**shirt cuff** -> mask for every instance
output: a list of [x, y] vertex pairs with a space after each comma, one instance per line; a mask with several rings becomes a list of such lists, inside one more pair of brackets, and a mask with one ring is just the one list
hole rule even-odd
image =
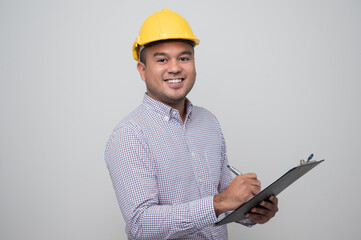
[[239, 223], [247, 227], [251, 227], [257, 224], [253, 222], [247, 218], [239, 221], [236, 222]]
[[217, 221], [217, 218], [215, 214], [213, 203], [213, 196], [209, 196], [190, 203], [190, 214], [193, 218], [193, 222], [195, 226], [199, 230], [212, 225]]

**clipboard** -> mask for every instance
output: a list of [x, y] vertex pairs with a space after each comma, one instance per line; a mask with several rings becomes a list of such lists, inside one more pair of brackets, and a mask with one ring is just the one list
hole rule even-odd
[[302, 176], [325, 160], [316, 161], [312, 161], [306, 162], [301, 160], [300, 165], [292, 168], [278, 179], [262, 191], [256, 195], [251, 199], [239, 207], [226, 217], [218, 222], [215, 223], [215, 226], [219, 226], [225, 224], [246, 219], [245, 214], [249, 212], [252, 208], [257, 206], [262, 201], [266, 199], [271, 195], [275, 195], [276, 196]]

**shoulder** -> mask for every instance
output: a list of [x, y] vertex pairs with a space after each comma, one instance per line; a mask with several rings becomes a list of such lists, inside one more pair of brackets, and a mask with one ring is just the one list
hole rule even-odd
[[141, 105], [138, 107], [132, 112], [127, 116], [120, 121], [113, 130], [108, 140], [107, 145], [112, 144], [113, 141], [120, 142], [124, 141], [128, 141], [132, 138], [139, 138], [141, 139], [142, 134], [141, 123], [143, 122], [144, 114], [144, 107]]
[[115, 161], [121, 158], [121, 156], [128, 156], [129, 153], [134, 154], [137, 150], [146, 149], [147, 147], [146, 139], [145, 139], [142, 127], [142, 123], [144, 116], [144, 108], [142, 105], [137, 108], [131, 113], [119, 122], [113, 130], [108, 139], [106, 143], [105, 152], [105, 160], [107, 164], [111, 164]]

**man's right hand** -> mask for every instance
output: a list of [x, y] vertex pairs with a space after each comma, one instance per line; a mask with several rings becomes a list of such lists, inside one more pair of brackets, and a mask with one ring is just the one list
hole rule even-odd
[[256, 173], [247, 173], [249, 174], [238, 175], [229, 185], [226, 190], [214, 196], [213, 201], [215, 211], [217, 218], [221, 214], [228, 211], [233, 211], [244, 203], [251, 199], [254, 195], [258, 194], [261, 190], [261, 184], [257, 177]]

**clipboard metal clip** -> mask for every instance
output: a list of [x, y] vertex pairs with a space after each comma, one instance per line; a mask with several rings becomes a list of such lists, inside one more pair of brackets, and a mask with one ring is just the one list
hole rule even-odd
[[315, 160], [306, 161], [302, 159], [301, 161], [300, 159], [300, 166], [306, 165], [312, 163], [317, 161]]

